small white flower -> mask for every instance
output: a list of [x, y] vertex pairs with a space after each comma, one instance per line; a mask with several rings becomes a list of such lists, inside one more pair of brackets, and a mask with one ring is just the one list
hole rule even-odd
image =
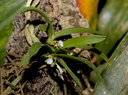
[[47, 64], [51, 65], [53, 63], [53, 59], [52, 58], [48, 58], [46, 61]]
[[59, 40], [57, 44], [58, 46], [63, 47], [64, 45], [63, 46], [63, 41]]
[[60, 66], [58, 64], [57, 67], [59, 71], [59, 75], [60, 75], [64, 72]]
[[59, 75], [60, 74], [61, 75], [64, 71], [62, 69], [58, 71], [60, 71]]
[[73, 55], [73, 52], [70, 52], [69, 55]]

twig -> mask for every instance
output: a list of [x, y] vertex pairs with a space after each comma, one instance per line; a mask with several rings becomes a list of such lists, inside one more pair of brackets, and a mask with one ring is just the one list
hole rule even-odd
[[7, 52], [7, 55], [10, 55], [16, 57], [22, 58], [22, 56], [12, 53]]
[[2, 75], [2, 71], [0, 67], [0, 72], [1, 76], [0, 74], [1, 82], [1, 95], [2, 95], [3, 91], [3, 82]]
[[[23, 76], [23, 74], [22, 74], [18, 76], [11, 84], [15, 86], [22, 78]], [[9, 91], [10, 93], [11, 88], [10, 87], [6, 87], [8, 88], [0, 95], [8, 95]]]
[[[21, 91], [21, 95], [24, 95], [21, 85], [20, 81], [19, 83], [20, 91]], [[19, 74], [19, 71], [18, 73], [16, 67], [15, 70], [17, 78]]]

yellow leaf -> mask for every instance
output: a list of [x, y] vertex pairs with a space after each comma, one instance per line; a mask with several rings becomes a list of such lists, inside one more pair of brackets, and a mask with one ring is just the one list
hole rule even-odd
[[98, 4], [99, 0], [76, 0], [77, 2], [77, 6], [78, 6], [81, 13], [84, 17], [87, 21], [88, 19], [88, 21], [90, 25], [91, 30], [92, 29], [96, 29], [97, 21], [98, 19], [97, 18]]

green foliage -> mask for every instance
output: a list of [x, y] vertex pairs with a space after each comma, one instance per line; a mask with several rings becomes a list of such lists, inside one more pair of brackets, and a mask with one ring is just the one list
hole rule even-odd
[[33, 7], [28, 7], [24, 8], [21, 12], [22, 13], [24, 13], [28, 11], [35, 11], [42, 15], [48, 24], [48, 29], [47, 33], [49, 38], [52, 38], [53, 37], [55, 32], [51, 22], [50, 20], [45, 13], [37, 8]]
[[40, 24], [39, 27], [41, 31], [47, 31], [48, 23], [44, 23], [46, 24]]
[[[127, 31], [128, 30], [127, 17], [128, 9], [127, 4], [127, 0], [121, 0], [117, 2], [116, 0], [108, 0], [107, 4], [103, 10], [100, 15], [99, 25], [98, 28], [102, 35], [98, 32], [94, 30], [86, 28], [78, 27], [66, 29], [56, 33], [52, 24], [50, 20], [45, 13], [38, 9], [34, 7], [30, 7], [24, 8], [20, 13], [24, 13], [28, 11], [33, 11], [37, 12], [43, 16], [46, 21], [45, 25], [40, 23], [39, 28], [41, 31], [45, 31], [48, 36], [46, 42], [42, 43], [38, 41], [37, 40], [36, 44], [33, 37], [31, 37], [32, 39], [31, 46], [27, 54], [25, 55], [20, 64], [21, 67], [31, 65], [30, 59], [31, 61], [32, 57], [39, 53], [39, 49], [40, 50], [46, 51], [40, 55], [40, 57], [46, 59], [46, 65], [50, 65], [51, 67], [56, 66], [56, 67], [59, 71], [58, 75], [63, 79], [63, 77], [60, 73], [67, 71], [69, 74], [80, 87], [82, 87], [82, 84], [80, 80], [68, 65], [68, 64], [69, 63], [64, 60], [65, 58], [83, 63], [90, 67], [94, 70], [93, 74], [95, 73], [96, 76], [92, 75], [94, 76], [93, 78], [99, 79], [96, 86], [93, 94], [96, 95], [110, 95], [127, 94], [127, 86], [128, 80], [126, 74], [127, 76], [127, 63], [128, 63], [127, 59], [128, 53], [127, 55], [128, 45], [128, 32], [127, 34], [121, 42], [120, 44], [109, 60], [106, 56], [105, 54], [108, 54], [113, 47], [116, 43], [116, 42], [120, 40]], [[7, 1], [3, 0], [4, 1], [0, 1], [0, 19], [0, 26], [1, 24], [0, 31], [0, 38], [1, 36], [0, 43], [1, 41], [0, 50], [0, 65], [3, 64], [3, 60], [5, 56], [5, 54], [4, 47], [6, 43], [9, 36], [13, 30], [13, 26], [12, 22], [16, 13], [22, 8], [26, 1], [25, 0], [19, 1], [21, 0], [11, 0]], [[78, 57], [74, 55], [70, 55], [70, 52], [74, 52], [73, 51], [72, 47], [76, 48], [75, 47], [83, 49], [89, 49], [101, 56], [101, 58], [97, 55], [98, 63], [102, 61], [101, 60], [102, 57], [111, 67], [106, 67], [109, 65], [108, 64], [99, 71], [98, 68], [87, 59], [85, 59]], [[62, 36], [74, 34], [76, 33], [88, 33], [97, 34], [95, 35], [84, 36], [78, 37], [70, 38], [65, 41], [62, 41], [66, 39], [61, 39]], [[34, 27], [35, 26], [31, 25], [27, 27], [26, 26], [26, 30], [30, 32], [30, 34], [33, 33], [31, 36], [35, 36], [34, 33]], [[17, 79], [12, 82], [14, 86], [22, 79], [22, 75], [20, 75]], [[3, 95], [7, 94], [8, 92], [11, 88], [9, 87], [4, 91]], [[95, 44], [96, 42], [95, 48], [91, 46], [88, 45], [91, 44]], [[103, 73], [103, 77], [102, 79], [101, 72], [103, 70], [102, 75]], [[114, 8], [113, 4], [117, 5]], [[58, 37], [61, 40], [57, 40]], [[63, 66], [65, 70], [62, 69]], [[6, 11], [4, 10], [2, 9], [6, 9]], [[118, 8], [118, 11], [114, 11], [117, 10]], [[107, 15], [107, 17], [104, 16]]]
[[[111, 51], [116, 44], [124, 35], [128, 30], [128, 8], [127, 4], [128, 0], [119, 0], [117, 3], [117, 0], [107, 0], [107, 2], [100, 14], [99, 18], [98, 31], [102, 34], [106, 36], [106, 40], [102, 42], [95, 45], [95, 48], [99, 49], [101, 51], [107, 55], [108, 53], [112, 53], [114, 51]], [[99, 63], [103, 60], [97, 56], [97, 62]]]
[[79, 27], [73, 27], [75, 28], [71, 28], [63, 30], [60, 32], [56, 33], [55, 38], [56, 38], [67, 35], [78, 33], [87, 33], [100, 34], [98, 31], [87, 28]]
[[39, 40], [35, 35], [34, 30], [34, 26], [32, 25], [27, 24], [24, 30], [25, 30], [25, 35], [27, 40], [29, 44], [30, 45], [31, 45], [36, 42], [41, 42]]
[[100, 79], [103, 84], [104, 84], [104, 81], [100, 74], [98, 70], [95, 66], [95, 65], [90, 62], [89, 60], [77, 57], [69, 55], [63, 54], [54, 54], [52, 55], [62, 57], [70, 59], [80, 62], [81, 62], [87, 65], [93, 69], [97, 75], [99, 79]]
[[[89, 81], [95, 84], [98, 82], [98, 78], [95, 72], [93, 70], [90, 74], [89, 80], [91, 80]], [[97, 68], [100, 73], [100, 74], [105, 70], [107, 70], [105, 69], [109, 66], [106, 64], [101, 64], [103, 65], [99, 65]]]
[[97, 54], [109, 64], [107, 65], [111, 65], [111, 63], [109, 59], [108, 59], [104, 53], [94, 47], [90, 46], [77, 46], [82, 49], [90, 50], [96, 54]]
[[64, 41], [64, 47], [63, 48], [75, 47], [82, 46], [88, 46], [86, 45], [97, 43], [103, 41], [105, 38], [105, 36], [97, 35], [88, 35], [90, 36], [85, 36], [75, 37], [70, 39], [66, 41]]
[[58, 61], [66, 70], [76, 82], [81, 88], [82, 86], [81, 82], [78, 78], [71, 70], [68, 66], [64, 61], [65, 60], [59, 59], [58, 60]]
[[20, 66], [24, 66], [29, 64], [30, 63], [30, 59], [36, 54], [43, 45], [42, 43], [34, 43], [31, 47], [26, 55], [25, 55], [20, 64]]
[[103, 82], [103, 80], [100, 74], [94, 64], [92, 64], [89, 60], [77, 57], [76, 57], [73, 55], [68, 55], [70, 52], [72, 47], [77, 47], [81, 46], [85, 47], [89, 44], [97, 43], [103, 41], [105, 38], [105, 36], [98, 35], [84, 36], [79, 37], [71, 38], [70, 39], [63, 42], [63, 39], [59, 40], [56, 40], [56, 38], [63, 36], [72, 34], [77, 33], [89, 33], [100, 34], [97, 31], [85, 28], [79, 27], [75, 28], [71, 28], [64, 30], [60, 31], [59, 33], [55, 33], [54, 29], [51, 22], [48, 17], [47, 17], [45, 13], [38, 9], [33, 7], [27, 7], [22, 10], [22, 13], [24, 13], [28, 11], [35, 11], [42, 15], [46, 21], [47, 23], [43, 25], [39, 25], [39, 26], [42, 31], [46, 31], [46, 33], [48, 36], [47, 41], [41, 44], [42, 43], [37, 43], [33, 44], [29, 51], [26, 55], [22, 60], [21, 62], [21, 66], [29, 65], [30, 61], [31, 58], [37, 53], [39, 49], [45, 49], [45, 53], [41, 53], [43, 54], [39, 57], [42, 57], [46, 59], [45, 63], [46, 62], [49, 65], [54, 66], [55, 64], [60, 73], [57, 74], [59, 74], [61, 78], [64, 78], [60, 75], [63, 71], [64, 70], [60, 67], [63, 66], [65, 69], [71, 76], [80, 87], [82, 86], [82, 84], [78, 77], [76, 76], [68, 66], [63, 59], [63, 57], [73, 60], [75, 60], [83, 63], [94, 69], [94, 70], [101, 81]]
[[5, 53], [6, 55], [4, 47], [7, 42], [8, 39], [13, 30], [13, 25], [12, 23], [17, 12], [22, 8], [23, 8], [26, 2], [26, 0], [0, 0], [0, 45], [1, 43], [0, 48], [0, 65], [2, 65], [4, 63]]
[[127, 95], [128, 93], [127, 94], [128, 88], [127, 90], [128, 85], [127, 87], [128, 83], [128, 75], [127, 77], [128, 71], [128, 63], [127, 65], [128, 61], [128, 51], [127, 53], [128, 47], [128, 32], [126, 35], [120, 43], [110, 58], [110, 60], [113, 64], [112, 63], [111, 67], [107, 67], [105, 71], [104, 69], [104, 72], [102, 72], [103, 77], [105, 81], [105, 85], [101, 85], [103, 84], [101, 82], [97, 82], [97, 86], [96, 84], [93, 95]]

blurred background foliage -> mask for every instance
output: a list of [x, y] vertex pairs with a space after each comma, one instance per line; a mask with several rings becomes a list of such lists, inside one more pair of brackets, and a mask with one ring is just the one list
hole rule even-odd
[[[84, 18], [88, 20], [89, 24], [91, 29], [95, 29], [103, 35], [107, 36], [106, 40], [103, 42], [96, 44], [95, 47], [110, 57], [113, 52], [122, 38], [128, 30], [128, 18], [127, 20], [128, 12], [128, 0], [118, 0], [118, 3], [117, 0], [77, 0], [77, 3], [81, 13], [84, 17]], [[102, 60], [99, 56], [95, 55], [96, 56], [96, 60], [97, 64], [100, 64]]]
[[[109, 56], [107, 57], [111, 56], [111, 55], [115, 49], [118, 45], [118, 44], [121, 40], [124, 35], [125, 35], [128, 30], [128, 18], [127, 20], [128, 12], [128, 0], [118, 0], [118, 3], [117, 0], [107, 0], [106, 4], [105, 5], [99, 14], [99, 18], [98, 23], [97, 30], [104, 35], [108, 37], [107, 38], [106, 41], [96, 44], [95, 47], [103, 52], [107, 55]], [[97, 56], [97, 63], [99, 64], [102, 60], [102, 59]]]
[[6, 53], [4, 48], [8, 40], [8, 39], [14, 28], [13, 23], [13, 21], [15, 17], [16, 13], [18, 13], [19, 10], [23, 8], [26, 2], [26, 0], [0, 0], [0, 67], [4, 62], [5, 55]]
[[[91, 81], [96, 83], [94, 90], [93, 95], [128, 95], [128, 91], [127, 87], [128, 81], [127, 73], [128, 69], [127, 70], [128, 64], [127, 66], [128, 60], [128, 48], [127, 50], [128, 44], [127, 45], [128, 41], [128, 0], [99, 0], [99, 2], [97, 3], [97, 0], [78, 0], [78, 2], [82, 2], [82, 1], [87, 2], [89, 3], [80, 3], [82, 4], [81, 6], [89, 6], [90, 3], [91, 8], [87, 9], [89, 10], [80, 9], [81, 14], [87, 19], [90, 25], [90, 28], [95, 29], [103, 35], [104, 35], [107, 37], [105, 41], [97, 44], [95, 44], [95, 47], [104, 53], [109, 57], [112, 64], [111, 66], [106, 66], [101, 58], [97, 55], [95, 55], [94, 59], [96, 59], [96, 64], [99, 65], [98, 68], [101, 73], [102, 74], [105, 81], [105, 82], [104, 86], [101, 82], [98, 81], [97, 83], [97, 77], [94, 76], [96, 76], [93, 71], [90, 76]], [[88, 16], [90, 18], [94, 18], [92, 19], [88, 19]], [[94, 22], [97, 20], [97, 21], [95, 24]], [[96, 4], [95, 6], [92, 5], [95, 4]], [[81, 8], [83, 8], [82, 7], [78, 7]], [[91, 23], [92, 21], [93, 23], [93, 24]], [[80, 6], [80, 4], [78, 5], [79, 6]], [[127, 34], [126, 36], [124, 35]]]
[[[127, 77], [128, 71], [128, 58], [127, 60], [128, 56], [128, 32], [121, 41], [120, 43], [110, 58], [110, 60], [112, 64], [111, 66], [107, 66], [107, 67], [102, 73], [102, 75], [104, 79], [105, 83], [104, 86], [99, 80], [96, 84], [93, 92], [93, 95], [128, 95], [128, 75]], [[93, 75], [94, 76], [92, 78], [89, 78], [95, 81], [97, 78]], [[100, 66], [102, 66], [101, 64]], [[99, 69], [101, 69], [100, 67]]]

